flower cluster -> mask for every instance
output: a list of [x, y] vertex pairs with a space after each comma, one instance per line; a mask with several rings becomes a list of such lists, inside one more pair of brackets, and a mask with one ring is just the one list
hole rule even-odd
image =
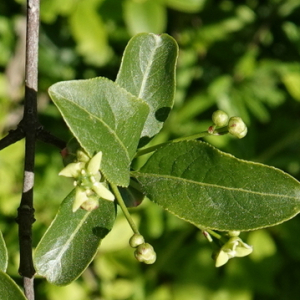
[[233, 117], [229, 118], [227, 114], [223, 111], [222, 110], [218, 110], [214, 112], [212, 116], [212, 120], [214, 124], [208, 128], [208, 133], [213, 134], [211, 135], [216, 135], [228, 133], [228, 132], [234, 136], [240, 138], [240, 139], [246, 136], [247, 132], [247, 127], [246, 125], [240, 117]]
[[87, 157], [89, 156], [81, 150], [77, 150], [77, 161], [69, 164], [58, 174], [66, 177], [72, 177], [75, 179], [74, 184], [76, 191], [75, 200], [72, 207], [73, 212], [77, 211], [79, 207], [89, 211], [96, 209], [99, 205], [99, 198], [107, 200], [112, 201], [116, 198], [114, 196], [108, 188], [106, 183], [101, 177], [100, 169], [102, 157], [102, 153], [101, 151], [91, 158]]

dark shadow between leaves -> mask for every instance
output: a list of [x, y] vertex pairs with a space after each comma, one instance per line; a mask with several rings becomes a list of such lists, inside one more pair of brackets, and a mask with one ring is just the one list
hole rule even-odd
[[171, 110], [171, 108], [169, 107], [162, 107], [156, 111], [155, 114], [155, 118], [160, 122], [165, 122], [165, 121], [167, 118]]
[[92, 231], [93, 233], [93, 234], [102, 239], [108, 234], [110, 230], [106, 229], [108, 228], [98, 227], [93, 227]]
[[[157, 121], [161, 122], [165, 122], [171, 110], [171, 107], [162, 107], [155, 112], [155, 117]], [[147, 136], [143, 136], [139, 141], [138, 149], [144, 146], [149, 143], [152, 138], [152, 137]]]

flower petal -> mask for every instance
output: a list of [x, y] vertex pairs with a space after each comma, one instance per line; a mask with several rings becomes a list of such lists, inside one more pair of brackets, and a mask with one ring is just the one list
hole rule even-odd
[[64, 168], [60, 171], [59, 175], [61, 176], [77, 178], [80, 174], [81, 170], [85, 167], [85, 163], [81, 162], [77, 162], [79, 163], [71, 163], [69, 164]]
[[105, 187], [103, 183], [97, 182], [96, 181], [93, 185], [92, 189], [96, 192], [99, 197], [106, 200], [113, 201], [115, 198], [114, 194], [111, 193], [109, 189]]
[[242, 241], [241, 241], [237, 247], [236, 248], [236, 257], [243, 257], [248, 255], [252, 253], [253, 249], [253, 247], [247, 244]]
[[87, 166], [87, 172], [90, 174], [97, 174], [99, 171], [101, 163], [102, 157], [102, 153], [101, 151], [96, 154], [96, 155], [91, 158]]
[[76, 187], [76, 192], [75, 199], [73, 203], [72, 211], [74, 212], [77, 211], [80, 206], [89, 199], [87, 195], [87, 191], [79, 187]]
[[215, 265], [217, 267], [219, 267], [227, 263], [229, 259], [229, 257], [227, 253], [221, 250], [220, 251], [218, 254], [216, 258]]

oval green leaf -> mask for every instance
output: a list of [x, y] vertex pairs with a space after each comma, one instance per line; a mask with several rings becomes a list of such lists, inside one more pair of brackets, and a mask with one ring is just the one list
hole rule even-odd
[[5, 273], [0, 270], [0, 295], [1, 300], [26, 300], [26, 298], [21, 290], [13, 280]]
[[142, 33], [133, 37], [129, 42], [124, 52], [120, 69], [115, 82], [137, 97], [142, 99], [148, 103], [150, 107], [150, 112], [142, 132], [141, 137], [147, 140], [157, 134], [162, 127], [173, 105], [175, 89], [175, 70], [178, 53], [178, 47], [176, 42], [173, 38], [166, 34], [158, 35], [150, 33]]
[[0, 270], [4, 272], [5, 272], [7, 267], [8, 261], [8, 255], [6, 245], [4, 240], [3, 237], [2, 233], [0, 231]]
[[236, 230], [243, 231], [252, 230], [264, 227], [272, 226], [285, 221], [300, 213], [300, 185], [298, 181], [289, 175], [278, 169], [257, 163], [241, 160], [220, 151], [205, 143], [197, 141], [170, 143], [156, 151], [141, 170], [132, 174], [140, 183], [149, 198], [180, 218], [192, 223], [198, 227], [223, 231]]
[[60, 111], [64, 119], [74, 136], [91, 157], [98, 151], [103, 151], [103, 157], [101, 169], [107, 180], [117, 185], [124, 186], [128, 186], [129, 182], [129, 169], [130, 163], [136, 151], [141, 132], [149, 112], [149, 106], [143, 101], [130, 94], [113, 82], [105, 78], [99, 78], [92, 79], [68, 81], [57, 83], [51, 86], [49, 90], [49, 94], [53, 101]]
[[93, 259], [97, 252], [100, 242], [112, 228], [115, 218], [116, 211], [114, 202], [99, 200], [99, 208], [90, 212], [80, 209], [74, 213], [72, 211], [72, 206], [74, 199], [75, 191], [72, 191], [62, 203], [56, 217], [44, 235], [37, 247], [34, 253], [34, 262], [36, 270], [38, 274], [45, 277], [50, 282], [57, 285], [65, 285], [70, 283], [80, 276]]

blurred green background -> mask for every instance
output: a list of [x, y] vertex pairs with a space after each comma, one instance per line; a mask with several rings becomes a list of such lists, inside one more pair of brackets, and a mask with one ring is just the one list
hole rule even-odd
[[[246, 1], [176, 0], [41, 0], [41, 17], [39, 69], [39, 105], [40, 119], [46, 129], [63, 139], [68, 140], [70, 135], [59, 114], [47, 95], [48, 86], [58, 81], [103, 76], [115, 80], [122, 54], [129, 39], [135, 34], [141, 32], [168, 33], [176, 39], [180, 48], [177, 73], [177, 90], [174, 108], [160, 135], [154, 139], [153, 143], [206, 130], [211, 123], [210, 118], [214, 110], [223, 109], [231, 116], [240, 115], [249, 127], [249, 134], [241, 141], [228, 136], [207, 138], [208, 142], [240, 158], [257, 161], [278, 167], [300, 180], [300, 0], [250, 0]], [[114, 229], [103, 242], [95, 260], [77, 281], [66, 287], [51, 286], [41, 278], [36, 279], [36, 298], [46, 300], [70, 299], [75, 300], [236, 300], [298, 299], [300, 292], [300, 217], [272, 228], [242, 234], [242, 238], [255, 249], [249, 257], [233, 259], [224, 267], [216, 269], [211, 258], [211, 246], [196, 228], [161, 210], [158, 206], [147, 200], [131, 211], [147, 241], [154, 246], [158, 256], [157, 263], [149, 266], [138, 263], [133, 256], [133, 251], [127, 244], [132, 232], [123, 217], [119, 215]], [[0, 131], [3, 136], [18, 124], [21, 119], [24, 88], [25, 1], [21, 0], [0, 1]], [[10, 258], [8, 272], [17, 282], [21, 283], [17, 273], [18, 263], [17, 225], [14, 221], [22, 187], [22, 165], [24, 142], [19, 142], [0, 152], [0, 227], [9, 249]], [[34, 245], [36, 245], [54, 216], [60, 203], [73, 186], [69, 180], [56, 176], [62, 167], [59, 150], [51, 146], [37, 143], [35, 203], [37, 220], [34, 224]]]

